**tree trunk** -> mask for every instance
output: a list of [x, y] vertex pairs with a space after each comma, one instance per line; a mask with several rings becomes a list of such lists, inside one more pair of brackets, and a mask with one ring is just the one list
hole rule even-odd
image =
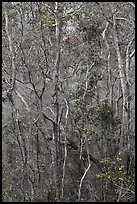
[[58, 2], [56, 2], [55, 14], [56, 30], [56, 55], [54, 73], [53, 83], [54, 89], [54, 107], [55, 119], [55, 123], [53, 131], [53, 149], [52, 153], [53, 165], [53, 169], [54, 179], [56, 202], [59, 202], [60, 198], [61, 177], [61, 172], [60, 162], [60, 143], [59, 118], [59, 91], [58, 87], [59, 77], [59, 72], [60, 54], [60, 47], [61, 29], [61, 23], [58, 10]]
[[126, 103], [126, 82], [125, 78], [124, 69], [122, 58], [119, 45], [118, 40], [116, 25], [116, 19], [114, 14], [113, 19], [113, 30], [114, 40], [115, 46], [118, 62], [118, 67], [120, 80], [121, 84], [121, 88], [123, 100], [122, 105], [122, 122], [121, 127], [120, 144], [120, 148], [121, 150], [124, 146], [124, 142], [125, 128], [126, 123], [125, 125], [126, 119], [126, 109], [125, 111]]

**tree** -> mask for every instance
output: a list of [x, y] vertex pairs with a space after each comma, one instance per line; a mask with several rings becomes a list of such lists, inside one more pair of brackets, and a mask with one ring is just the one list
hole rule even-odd
[[3, 84], [2, 88], [3, 116], [2, 121], [3, 127], [3, 201], [18, 202], [57, 202], [96, 201], [107, 202], [134, 201], [134, 176], [135, 172], [134, 165], [134, 126], [134, 82], [135, 54], [134, 39], [134, 12], [135, 6], [133, 2], [36, 2], [4, 2], [2, 10], [2, 63]]

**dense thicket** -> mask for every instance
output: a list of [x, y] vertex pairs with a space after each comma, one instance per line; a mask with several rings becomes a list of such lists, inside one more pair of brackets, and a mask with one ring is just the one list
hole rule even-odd
[[135, 156], [134, 152], [135, 124], [135, 93], [134, 89], [135, 81], [135, 38], [134, 34], [135, 18], [135, 2], [3, 2], [2, 9], [2, 110], [2, 140], [3, 154], [2, 158], [3, 174], [2, 178], [3, 202], [59, 202], [63, 201], [68, 202], [86, 201], [91, 202], [132, 202], [135, 198], [135, 186], [134, 181], [135, 171], [134, 164]]

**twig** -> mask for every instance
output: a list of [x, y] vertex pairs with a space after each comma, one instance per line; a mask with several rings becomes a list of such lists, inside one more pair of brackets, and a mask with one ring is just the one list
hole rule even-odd
[[21, 100], [25, 106], [28, 112], [30, 112], [30, 107], [29, 106], [22, 95], [17, 91], [15, 91], [15, 92]]
[[123, 182], [122, 180], [121, 185], [118, 197], [116, 202], [119, 202], [122, 194], [123, 186]]
[[42, 112], [44, 119], [46, 119], [50, 121], [50, 123], [51, 121], [54, 126], [55, 126], [55, 123], [52, 119], [45, 115], [45, 113], [43, 113], [43, 110]]

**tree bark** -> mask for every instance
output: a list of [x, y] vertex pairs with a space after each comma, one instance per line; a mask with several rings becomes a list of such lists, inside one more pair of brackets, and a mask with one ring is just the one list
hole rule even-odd
[[54, 106], [55, 120], [55, 124], [53, 130], [53, 149], [52, 153], [53, 167], [54, 183], [55, 189], [55, 197], [56, 202], [59, 202], [60, 200], [61, 176], [60, 156], [60, 142], [59, 117], [59, 91], [58, 86], [59, 78], [60, 60], [60, 48], [61, 30], [61, 22], [58, 10], [58, 2], [55, 2], [55, 14], [56, 32], [56, 55], [53, 80], [54, 92]]
[[124, 68], [121, 54], [119, 45], [117, 32], [116, 25], [116, 17], [114, 14], [113, 19], [113, 33], [115, 46], [118, 62], [118, 66], [119, 74], [121, 85], [121, 89], [123, 98], [122, 107], [122, 122], [121, 127], [120, 144], [120, 148], [121, 150], [124, 146], [124, 142], [125, 128], [126, 123], [125, 125], [126, 120], [125, 122], [126, 116], [126, 109], [125, 111], [126, 103], [126, 81], [124, 72]]

